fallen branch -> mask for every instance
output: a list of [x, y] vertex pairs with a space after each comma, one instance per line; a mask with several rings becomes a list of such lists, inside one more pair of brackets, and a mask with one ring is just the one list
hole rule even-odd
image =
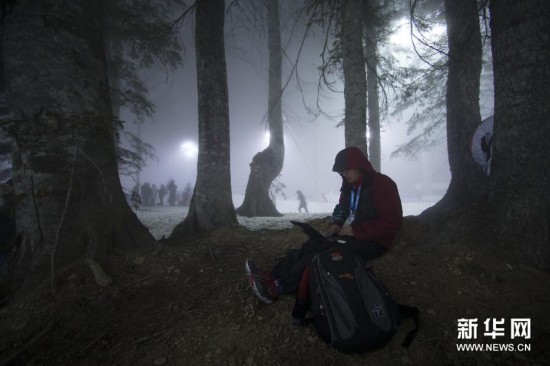
[[177, 282], [166, 285], [166, 287], [173, 286], [177, 286], [192, 287], [196, 287], [205, 283], [211, 282], [207, 280], [206, 280], [193, 284], [186, 284], [186, 281], [182, 282]]
[[140, 279], [139, 279], [130, 283], [123, 287], [121, 288], [127, 288], [131, 286], [140, 282], [146, 281], [147, 280], [153, 277], [153, 275], [150, 275], [144, 278]]
[[167, 333], [169, 331], [160, 331], [162, 332], [158, 332], [149, 336], [145, 336], [131, 342], [132, 345], [134, 345], [142, 343], [152, 339], [163, 335]]
[[106, 332], [102, 332], [99, 336], [97, 336], [90, 342], [84, 347], [80, 350], [81, 353], [85, 353], [88, 349], [96, 343], [107, 334], [108, 331], [104, 331]]

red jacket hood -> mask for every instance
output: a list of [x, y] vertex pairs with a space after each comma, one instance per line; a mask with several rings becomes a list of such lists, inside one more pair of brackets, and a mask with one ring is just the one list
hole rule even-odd
[[332, 169], [335, 172], [341, 173], [343, 170], [350, 169], [360, 169], [369, 174], [374, 173], [374, 170], [371, 164], [360, 149], [356, 147], [349, 147], [342, 150], [336, 155], [335, 162]]

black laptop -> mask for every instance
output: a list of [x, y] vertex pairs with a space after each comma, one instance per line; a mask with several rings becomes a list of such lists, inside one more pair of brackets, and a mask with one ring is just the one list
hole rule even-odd
[[291, 223], [301, 228], [310, 238], [310, 239], [321, 240], [327, 240], [331, 241], [334, 239], [324, 235], [307, 223], [299, 222], [290, 220]]

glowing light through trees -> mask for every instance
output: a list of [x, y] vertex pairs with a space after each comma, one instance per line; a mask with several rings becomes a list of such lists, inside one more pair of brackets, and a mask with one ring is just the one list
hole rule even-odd
[[183, 154], [186, 158], [192, 158], [198, 155], [198, 148], [195, 142], [191, 141], [185, 141], [180, 145], [180, 149]]

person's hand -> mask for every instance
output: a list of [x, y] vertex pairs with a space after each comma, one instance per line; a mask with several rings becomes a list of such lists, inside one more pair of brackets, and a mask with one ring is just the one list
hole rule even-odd
[[327, 234], [328, 232], [328, 236], [331, 236], [337, 233], [341, 230], [341, 226], [335, 224], [331, 224], [328, 229]]
[[354, 236], [353, 231], [350, 225], [345, 227], [341, 228], [338, 233], [338, 235], [343, 236]]

